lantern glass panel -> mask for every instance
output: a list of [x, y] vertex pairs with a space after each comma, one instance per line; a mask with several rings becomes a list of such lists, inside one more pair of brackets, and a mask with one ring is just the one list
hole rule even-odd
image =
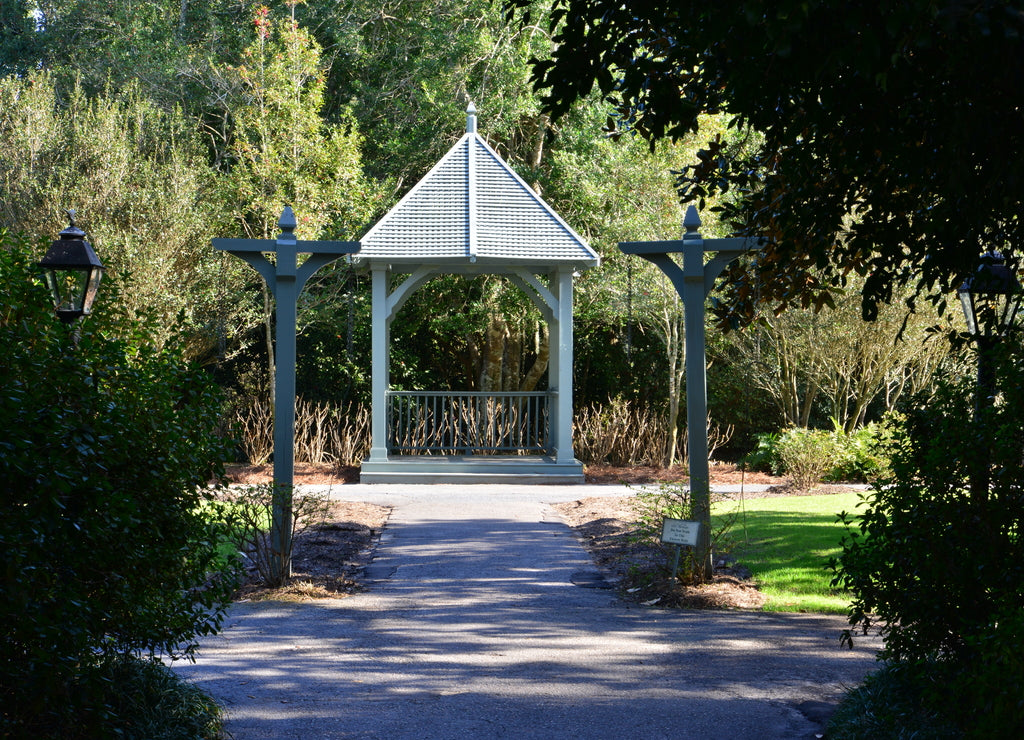
[[90, 314], [97, 295], [103, 272], [101, 269], [94, 268], [90, 271], [83, 297], [82, 309], [84, 314]]
[[959, 292], [959, 296], [961, 301], [963, 312], [967, 326], [967, 330], [969, 334], [973, 335], [977, 334], [977, 325], [975, 318], [974, 295], [967, 289], [962, 288]]

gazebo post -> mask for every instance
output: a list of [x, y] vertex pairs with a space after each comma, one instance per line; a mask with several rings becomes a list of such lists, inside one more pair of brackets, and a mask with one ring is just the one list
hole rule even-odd
[[553, 276], [552, 285], [557, 302], [550, 340], [556, 349], [552, 354], [554, 366], [550, 368], [549, 380], [555, 392], [552, 437], [557, 463], [570, 463], [575, 460], [572, 442], [573, 334], [572, 305], [573, 291], [572, 282], [573, 270], [562, 268]]
[[389, 383], [389, 347], [390, 323], [387, 306], [389, 270], [386, 265], [375, 263], [371, 267], [372, 281], [372, 307], [371, 394], [372, 398], [371, 445], [369, 461], [376, 462], [385, 462], [388, 456], [387, 441], [387, 394]]

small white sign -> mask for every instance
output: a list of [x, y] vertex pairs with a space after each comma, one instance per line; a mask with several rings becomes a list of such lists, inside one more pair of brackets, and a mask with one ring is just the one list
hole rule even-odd
[[696, 546], [701, 522], [667, 518], [663, 520], [663, 526], [661, 540], [664, 543], [680, 545]]

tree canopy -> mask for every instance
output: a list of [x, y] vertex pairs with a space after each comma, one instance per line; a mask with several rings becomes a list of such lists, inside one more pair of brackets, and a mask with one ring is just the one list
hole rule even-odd
[[[723, 88], [712, 87], [688, 113], [722, 110], [648, 136], [607, 137], [599, 130], [614, 107], [601, 97], [622, 97], [615, 86], [630, 81], [625, 62], [563, 104], [555, 121], [530, 87], [531, 62], [555, 52], [554, 62], [565, 64], [567, 0], [555, 2], [555, 44], [549, 29], [549, 0], [536, 0], [530, 24], [506, 23], [501, 4], [485, 0], [281, 1], [242, 5], [225, 0], [151, 0], [140, 11], [128, 0], [0, 0], [0, 188], [0, 224], [45, 243], [65, 224], [63, 209], [72, 208], [109, 269], [105, 282], [134, 313], [157, 306], [163, 342], [182, 313], [186, 355], [201, 362], [241, 400], [265, 393], [273, 346], [266, 341], [269, 297], [248, 265], [209, 248], [210, 237], [238, 234], [273, 238], [282, 205], [293, 202], [305, 238], [355, 238], [423, 175], [462, 133], [468, 100], [479, 106], [481, 135], [602, 255], [602, 265], [576, 280], [576, 397], [580, 407], [618, 399], [662, 412], [681, 400], [680, 309], [662, 274], [618, 252], [616, 242], [678, 237], [681, 215], [672, 171], [696, 162], [708, 178], [686, 194], [740, 222], [745, 197], [767, 199], [772, 176], [806, 185], [780, 157], [776, 170], [760, 168], [769, 148], [762, 119], [726, 126], [738, 113]], [[540, 316], [515, 288], [496, 280], [435, 279], [415, 295], [395, 323], [391, 379], [395, 387], [497, 389], [500, 358], [502, 388], [543, 387], [549, 341]], [[369, 371], [369, 280], [340, 263], [306, 286], [299, 309], [299, 391], [308, 401], [365, 401]], [[755, 433], [778, 427], [783, 418], [768, 402], [751, 406], [738, 334], [712, 343], [712, 418], [749, 446]], [[766, 274], [786, 266], [789, 283], [774, 287], [736, 277], [734, 288], [759, 298], [808, 299], [842, 271], [815, 270], [815, 257], [775, 251], [757, 263]], [[812, 317], [799, 311], [772, 324], [779, 327], [836, 321], [860, 337], [852, 307], [864, 279], [848, 274], [848, 286], [834, 295], [840, 314]], [[678, 85], [650, 105], [616, 117], [617, 131], [645, 128], [681, 99]], [[803, 213], [848, 229], [871, 224], [863, 207], [829, 212], [812, 202]], [[811, 392], [809, 375], [795, 391], [813, 399], [805, 415], [810, 426], [826, 424], [837, 399]], [[834, 234], [793, 217], [768, 223], [830, 246]], [[686, 15], [633, 2], [638, 14], [681, 24]], [[779, 382], [774, 353], [761, 351], [756, 360], [768, 384]], [[716, 213], [704, 213], [702, 234], [717, 237], [730, 232]], [[762, 351], [768, 324], [756, 323], [747, 336]], [[725, 11], [701, 9], [708, 24]], [[877, 325], [889, 326], [890, 312], [881, 311]], [[882, 404], [873, 401], [867, 418], [876, 418]], [[794, 39], [810, 21], [788, 32]], [[798, 197], [779, 185], [780, 197]]]
[[[829, 287], [843, 284], [852, 271], [864, 276], [862, 312], [869, 320], [904, 284], [940, 303], [973, 268], [981, 252], [996, 248], [1015, 262], [1024, 234], [1021, 218], [1024, 184], [1015, 156], [1024, 135], [1024, 4], [1018, 0], [938, 0], [806, 1], [705, 3], [686, 0], [553, 0], [551, 57], [534, 62], [534, 83], [556, 116], [596, 88], [618, 109], [609, 124], [615, 132], [633, 131], [648, 139], [677, 138], [696, 130], [699, 113], [726, 112], [735, 126], [758, 132], [757, 145], [740, 152], [717, 136], [679, 176], [678, 187], [683, 202], [703, 202], [710, 194], [729, 194], [721, 209], [737, 234], [769, 236], [770, 245], [756, 263], [734, 267], [728, 275], [732, 318], [750, 318], [756, 301], [819, 306], [831, 302]], [[529, 24], [535, 0], [505, 0], [509, 14]]]

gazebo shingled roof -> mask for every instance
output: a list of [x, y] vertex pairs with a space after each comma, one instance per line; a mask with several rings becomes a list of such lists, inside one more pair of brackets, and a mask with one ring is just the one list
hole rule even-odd
[[460, 264], [545, 266], [549, 269], [559, 264], [570, 263], [580, 268], [599, 264], [599, 256], [494, 150], [477, 132], [475, 110], [471, 103], [467, 118], [467, 132], [437, 163], [361, 240], [361, 251], [353, 258], [356, 264], [384, 260], [400, 271], [402, 265], [443, 264], [450, 270]]

